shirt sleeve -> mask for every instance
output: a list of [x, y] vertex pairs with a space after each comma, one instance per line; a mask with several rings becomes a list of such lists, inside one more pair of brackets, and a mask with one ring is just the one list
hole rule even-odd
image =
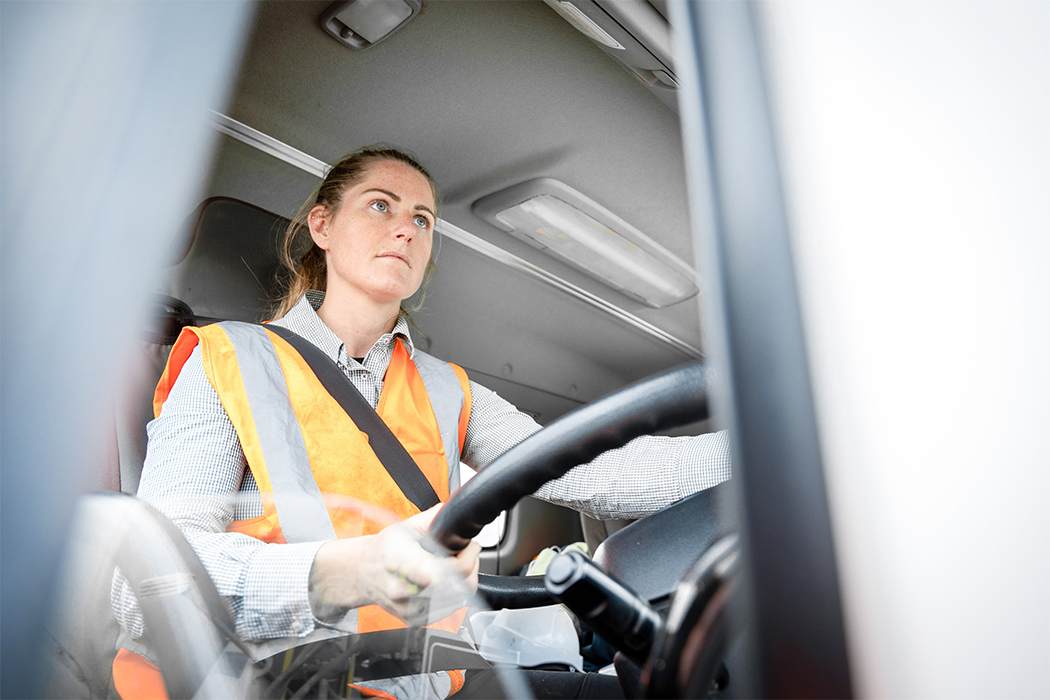
[[[147, 425], [148, 445], [138, 495], [179, 527], [233, 613], [238, 633], [245, 639], [261, 639], [308, 635], [317, 624], [309, 605], [308, 582], [314, 556], [322, 543], [270, 544], [242, 534], [225, 532], [235, 515], [239, 518], [262, 514], [259, 497], [234, 428], [205, 373], [197, 347], [185, 363], [158, 418]], [[118, 621], [135, 638], [146, 635], [140, 611], [126, 580], [118, 575], [114, 580], [111, 596]]]
[[[728, 436], [725, 430], [693, 437], [642, 436], [619, 448], [607, 451], [589, 463], [575, 467], [563, 476], [542, 486], [534, 495], [549, 502], [569, 507], [600, 519], [634, 519], [644, 517], [691, 494], [715, 486], [731, 477]], [[506, 451], [541, 428], [535, 421], [490, 390], [471, 381], [472, 405], [463, 452], [463, 462], [476, 470], [482, 469]]]

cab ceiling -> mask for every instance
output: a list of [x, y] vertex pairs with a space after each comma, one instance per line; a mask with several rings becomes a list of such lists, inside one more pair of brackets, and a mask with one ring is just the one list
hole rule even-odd
[[[485, 2], [450, 0], [425, 0], [421, 14], [390, 38], [364, 52], [351, 51], [328, 36], [317, 23], [328, 2], [261, 2], [226, 115], [330, 164], [355, 147], [385, 141], [414, 152], [433, 173], [443, 197], [440, 217], [610, 302], [694, 346], [701, 347], [698, 297], [661, 310], [648, 308], [487, 224], [471, 212], [470, 205], [482, 196], [527, 179], [552, 176], [615, 212], [694, 267], [678, 116], [545, 4], [538, 1]], [[431, 297], [417, 319], [434, 352], [486, 374], [564, 399], [589, 400], [652, 372], [690, 359], [668, 346], [533, 280], [519, 279], [504, 266], [450, 240], [443, 241]], [[289, 217], [316, 184], [316, 179], [223, 136], [207, 194], [234, 196]]]

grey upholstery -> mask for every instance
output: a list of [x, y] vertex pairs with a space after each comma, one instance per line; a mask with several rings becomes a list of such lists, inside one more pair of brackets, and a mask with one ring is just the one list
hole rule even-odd
[[184, 259], [172, 269], [170, 295], [187, 303], [198, 315], [226, 320], [261, 321], [267, 317], [277, 291], [278, 241], [289, 223], [287, 219], [241, 201], [224, 197], [207, 199], [199, 208], [190, 247]]
[[140, 476], [146, 453], [146, 425], [153, 417], [152, 401], [154, 389], [161, 375], [172, 346], [169, 342], [161, 344], [147, 341], [140, 343], [129, 366], [124, 389], [116, 400], [115, 420], [116, 454], [118, 466], [118, 490], [134, 495], [137, 491]]
[[602, 543], [609, 537], [633, 522], [633, 520], [598, 520], [580, 512], [580, 517], [584, 538], [589, 550], [593, 554]]

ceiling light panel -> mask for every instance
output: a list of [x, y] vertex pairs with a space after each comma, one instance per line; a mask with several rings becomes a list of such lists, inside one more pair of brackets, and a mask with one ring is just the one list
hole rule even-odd
[[487, 196], [474, 203], [475, 213], [507, 232], [552, 256], [564, 261], [609, 286], [654, 308], [661, 308], [695, 296], [698, 292], [697, 274], [683, 262], [640, 231], [580, 193], [555, 180], [543, 178], [526, 182]]

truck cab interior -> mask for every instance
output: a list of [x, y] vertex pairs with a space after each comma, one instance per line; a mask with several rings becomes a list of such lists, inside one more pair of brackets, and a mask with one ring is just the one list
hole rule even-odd
[[[113, 692], [107, 674], [118, 630], [107, 607], [112, 568], [139, 569], [140, 585], [193, 580], [153, 612], [174, 631], [164, 653], [171, 697], [279, 696], [283, 690], [258, 685], [211, 583], [173, 527], [135, 501], [154, 386], [179, 329], [221, 320], [265, 321], [278, 293], [277, 239], [334, 161], [361, 145], [390, 144], [415, 154], [437, 183], [436, 272], [411, 319], [416, 346], [453, 363], [548, 428], [459, 489], [434, 535], [445, 546], [477, 535], [483, 543], [481, 609], [562, 603], [612, 646], [603, 663], [629, 697], [1040, 696], [1050, 692], [1050, 561], [1045, 504], [1045, 418], [1047, 312], [1040, 200], [1050, 158], [1044, 119], [1048, 102], [1046, 6], [970, 7], [956, 16], [929, 2], [907, 12], [857, 5], [641, 0], [357, 0], [350, 2], [264, 0], [256, 3], [2, 3], [4, 178], [3, 697], [99, 697]], [[728, 428], [733, 452], [733, 480], [637, 522], [597, 520], [529, 496], [541, 483], [639, 434], [695, 435]], [[992, 320], [984, 360], [1005, 363], [1007, 379], [980, 390], [990, 432], [962, 454], [957, 425], [932, 421], [929, 440], [917, 427], [923, 411], [901, 408], [904, 428], [887, 418], [904, 402], [958, 418], [961, 395], [932, 380], [958, 339], [947, 327], [976, 297], [930, 291], [928, 280], [961, 291], [978, 270], [989, 282], [978, 302], [1000, 308], [1016, 325]], [[991, 582], [969, 582], [945, 596], [980, 550], [1004, 561], [1000, 580], [1018, 593], [999, 599]], [[585, 541], [598, 566], [563, 554], [546, 578], [520, 576], [542, 549]], [[435, 636], [412, 641], [416, 670], [436, 669], [453, 641]], [[994, 246], [980, 215], [1018, 196]], [[1021, 493], [975, 483], [988, 465], [1028, 485]], [[937, 187], [920, 203], [908, 194], [939, 177], [973, 195], [964, 201]], [[67, 155], [75, 194], [55, 199], [52, 177]], [[928, 264], [922, 274], [877, 247], [885, 240]], [[875, 261], [898, 274], [897, 293], [865, 265], [867, 244]], [[937, 257], [949, 224], [959, 231], [952, 267]], [[963, 515], [979, 504], [998, 516], [977, 533]], [[958, 632], [970, 600], [982, 599], [973, 638]], [[997, 72], [965, 71], [972, 47]], [[529, 693], [512, 673], [501, 677], [508, 698]], [[917, 473], [908, 500], [893, 486]], [[1010, 466], [992, 459], [1009, 443]], [[905, 337], [920, 349], [896, 355]]]
[[[635, 381], [703, 358], [699, 287], [688, 206], [667, 7], [645, 3], [587, 7], [630, 51], [594, 42], [605, 31], [559, 4], [445, 2], [408, 4], [371, 2], [372, 14], [405, 6], [412, 12], [387, 37], [376, 37], [371, 15], [354, 14], [356, 4], [263, 3], [254, 8], [235, 83], [225, 106], [204, 115], [214, 131], [212, 158], [193, 211], [187, 211], [172, 258], [151, 280], [152, 310], [123, 387], [115, 397], [115, 428], [101, 477], [106, 485], [134, 495], [145, 454], [145, 423], [152, 418], [152, 390], [181, 327], [225, 320], [259, 322], [268, 319], [280, 291], [278, 241], [301, 204], [308, 199], [331, 163], [359, 146], [387, 142], [415, 154], [434, 176], [441, 199], [435, 246], [437, 270], [412, 318], [414, 342], [428, 353], [459, 363], [469, 375], [545, 425]], [[600, 521], [528, 496], [549, 477], [507, 476], [502, 480], [515, 488], [483, 538], [482, 574], [518, 575], [544, 548], [586, 541], [591, 552], [628, 521]], [[714, 542], [734, 529], [708, 494], [673, 528], [651, 528], [645, 544], [665, 554], [635, 567], [650, 578], [626, 583], [667, 607], [675, 584]], [[675, 406], [673, 419], [658, 420], [652, 393], [620, 406], [604, 424], [594, 415], [563, 438], [560, 449], [574, 455], [564, 468], [584, 461], [587, 432], [621, 432], [620, 442], [657, 428], [671, 434], [699, 434], [710, 430], [702, 375], [667, 388], [695, 387], [690, 407]], [[584, 228], [556, 230], [559, 220], [510, 228], [507, 211], [543, 199], [569, 203]], [[498, 597], [485, 601], [515, 608], [553, 602], [535, 577], [529, 583], [483, 578], [482, 592]], [[569, 244], [541, 244], [534, 231], [544, 226]], [[197, 687], [168, 671], [169, 690]], [[341, 38], [347, 33], [376, 39], [362, 48]], [[547, 451], [518, 461], [550, 465], [552, 452]], [[636, 538], [612, 558], [631, 560]], [[628, 407], [643, 427], [625, 425]], [[476, 505], [459, 508], [474, 522]]]

